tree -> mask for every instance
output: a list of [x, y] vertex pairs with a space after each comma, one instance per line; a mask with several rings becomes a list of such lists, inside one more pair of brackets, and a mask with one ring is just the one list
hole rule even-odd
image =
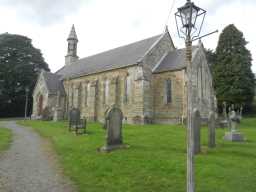
[[[0, 35], [0, 100], [0, 117], [13, 116], [24, 116], [25, 96], [25, 88], [28, 87], [30, 91], [29, 96], [31, 102], [31, 95], [39, 72], [42, 69], [49, 71], [48, 64], [45, 62], [40, 50], [33, 47], [32, 40], [24, 36], [5, 33]], [[30, 106], [29, 106], [31, 111], [31, 104]]]
[[213, 63], [216, 63], [216, 55], [214, 51], [210, 49], [206, 49], [208, 50], [205, 50], [208, 63], [209, 63], [210, 67], [215, 64]]
[[244, 104], [247, 108], [251, 106], [253, 100], [254, 94], [254, 76], [251, 70], [251, 53], [246, 47], [247, 42], [243, 36], [243, 33], [236, 28], [232, 23], [224, 29], [220, 35], [218, 43], [216, 50], [216, 62], [212, 65], [213, 77], [214, 86], [216, 91], [218, 102], [221, 105], [224, 100], [229, 104]]

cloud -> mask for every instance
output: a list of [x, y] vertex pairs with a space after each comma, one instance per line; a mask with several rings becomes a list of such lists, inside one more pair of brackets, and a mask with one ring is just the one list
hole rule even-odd
[[[176, 0], [168, 21], [166, 20], [172, 6], [172, 0], [106, 0], [25, 0], [0, 0], [0, 17], [9, 19], [2, 19], [1, 24], [0, 33], [8, 32], [25, 35], [33, 39], [33, 44], [37, 47], [41, 49], [43, 54], [51, 69], [55, 71], [64, 65], [64, 57], [66, 53], [67, 45], [66, 39], [73, 23], [75, 25], [79, 40], [78, 49], [78, 53], [81, 58], [90, 55], [155, 35], [160, 34], [164, 29], [165, 24], [169, 24], [169, 30], [175, 44], [178, 48], [184, 47], [184, 41], [178, 37], [174, 16], [177, 8], [185, 4], [186, 0]], [[215, 49], [217, 44], [219, 35], [223, 28], [229, 24], [233, 23], [240, 30], [244, 33], [245, 39], [250, 42], [247, 46], [253, 56], [253, 71], [256, 72], [256, 40], [255, 36], [256, 30], [253, 26], [254, 18], [256, 18], [256, 0], [192, 0], [197, 5], [207, 11], [207, 13], [203, 27], [202, 35], [213, 31], [219, 28], [219, 34], [214, 34], [202, 39], [205, 47]]]
[[17, 13], [18, 17], [24, 20], [30, 20], [30, 22], [32, 22], [36, 24], [45, 25], [50, 25], [65, 19], [68, 16], [76, 13], [80, 8], [84, 6], [84, 4], [88, 4], [92, 1], [90, 0], [0, 0], [1, 6], [5, 6], [9, 8], [14, 9]]

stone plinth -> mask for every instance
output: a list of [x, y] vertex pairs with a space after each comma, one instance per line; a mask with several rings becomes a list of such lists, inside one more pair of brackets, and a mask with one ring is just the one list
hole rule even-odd
[[242, 134], [239, 132], [226, 132], [224, 138], [224, 140], [229, 141], [237, 142], [241, 142], [245, 140], [243, 134]]

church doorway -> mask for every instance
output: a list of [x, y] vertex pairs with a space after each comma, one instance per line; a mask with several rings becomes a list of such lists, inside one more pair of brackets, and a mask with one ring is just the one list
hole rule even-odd
[[43, 95], [41, 95], [39, 96], [38, 107], [38, 115], [40, 116], [42, 114], [43, 110]]

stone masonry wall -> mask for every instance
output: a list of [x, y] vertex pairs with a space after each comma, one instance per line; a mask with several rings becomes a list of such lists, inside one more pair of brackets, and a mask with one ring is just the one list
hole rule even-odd
[[[64, 85], [67, 95], [68, 106], [67, 109], [68, 111], [72, 106], [72, 102], [74, 107], [79, 107], [81, 111], [81, 116], [89, 119], [90, 120], [97, 120], [103, 123], [105, 111], [112, 105], [115, 104], [119, 106], [123, 112], [125, 121], [128, 123], [132, 123], [143, 116], [143, 111], [141, 82], [136, 80], [137, 78], [137, 73], [139, 66], [133, 66], [131, 67], [123, 68], [96, 74], [94, 74], [74, 79], [64, 81]], [[129, 92], [126, 100], [125, 96], [125, 83], [127, 78], [130, 82]], [[106, 88], [109, 91], [106, 95]], [[80, 92], [80, 99], [79, 96], [79, 90]], [[71, 101], [73, 96], [73, 102]]]
[[[166, 53], [174, 50], [175, 49], [170, 36], [168, 32], [166, 31], [162, 37], [146, 55], [142, 62], [143, 77], [142, 83], [143, 95], [144, 115], [145, 121], [152, 121], [154, 117], [154, 94], [153, 89], [154, 91], [153, 82], [153, 77], [152, 72], [158, 65], [161, 60]], [[145, 123], [149, 123], [151, 122], [147, 122]]]
[[[155, 74], [153, 76], [153, 85], [154, 103], [153, 101], [154, 107], [154, 123], [180, 123], [183, 115], [183, 110], [184, 90], [185, 92], [184, 85], [184, 70], [180, 70], [182, 71], [166, 72]], [[166, 103], [165, 100], [165, 84], [166, 80], [171, 80], [172, 83], [171, 94], [172, 99], [170, 103]]]

